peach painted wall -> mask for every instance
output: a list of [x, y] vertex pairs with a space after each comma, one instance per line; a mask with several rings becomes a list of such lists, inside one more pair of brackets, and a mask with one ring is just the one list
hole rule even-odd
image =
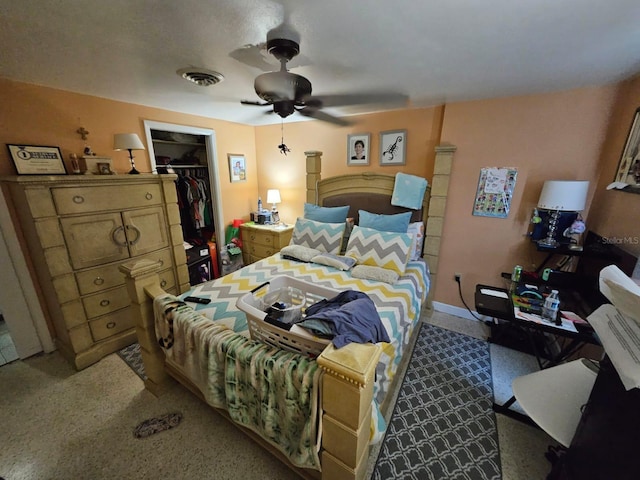
[[601, 173], [597, 186], [590, 212], [590, 225], [594, 231], [608, 237], [621, 248], [635, 255], [640, 255], [640, 195], [614, 190], [606, 190], [606, 186], [613, 181], [626, 141], [627, 136], [636, 111], [640, 106], [640, 75], [620, 84], [619, 92], [609, 127], [606, 147], [601, 158]]
[[[348, 117], [355, 123], [348, 127], [339, 127], [320, 121], [288, 122], [284, 124], [256, 127], [256, 144], [259, 192], [264, 202], [268, 188], [280, 188], [282, 203], [279, 207], [281, 219], [292, 224], [303, 212], [303, 205], [306, 200], [306, 164], [304, 151], [317, 150], [322, 152], [322, 178], [343, 174], [372, 171], [394, 174], [399, 170], [431, 179], [435, 154], [434, 148], [438, 144], [444, 107], [440, 107], [405, 110]], [[379, 166], [379, 132], [406, 128], [406, 166]], [[347, 138], [349, 134], [370, 134], [369, 166], [347, 166]], [[284, 136], [284, 142], [292, 151], [285, 156], [277, 148]]]
[[[534, 269], [543, 257], [526, 237], [532, 212], [545, 180], [590, 180], [590, 198], [596, 188], [599, 171], [599, 164], [616, 92], [615, 86], [586, 88], [563, 92], [450, 104], [446, 106], [441, 142], [456, 145], [444, 227], [435, 300], [442, 303], [463, 307], [453, 278], [456, 271], [462, 274], [463, 297], [471, 307], [476, 283], [502, 285], [500, 273], [510, 271], [518, 263], [526, 269]], [[475, 216], [471, 214], [481, 167], [517, 167], [518, 174], [510, 212], [506, 219]], [[588, 208], [584, 213], [589, 227]]]
[[[146, 145], [143, 121], [150, 120], [212, 129], [216, 132], [218, 165], [220, 176], [223, 217], [226, 225], [236, 218], [247, 218], [258, 183], [255, 154], [254, 127], [121, 102], [1, 79], [0, 81], [0, 143], [59, 146], [70, 173], [71, 169], [69, 156], [72, 152], [82, 156], [85, 143], [76, 131], [81, 125], [90, 132], [86, 142], [97, 155], [112, 157], [115, 172], [125, 174], [130, 168], [127, 152], [113, 151], [113, 134], [123, 132], [137, 133]], [[227, 159], [227, 153], [245, 153], [248, 181], [239, 183], [230, 183]], [[0, 149], [0, 175], [16, 174], [5, 146]], [[151, 172], [148, 151], [134, 152], [137, 169], [143, 172]]]

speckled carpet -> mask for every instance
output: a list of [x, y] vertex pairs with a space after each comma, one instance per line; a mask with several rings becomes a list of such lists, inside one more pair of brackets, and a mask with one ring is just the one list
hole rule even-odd
[[487, 342], [431, 325], [423, 324], [382, 445], [372, 479], [383, 480], [394, 478], [411, 479], [446, 479], [499, 480], [502, 475], [495, 415], [492, 409], [493, 397], [490, 352]]

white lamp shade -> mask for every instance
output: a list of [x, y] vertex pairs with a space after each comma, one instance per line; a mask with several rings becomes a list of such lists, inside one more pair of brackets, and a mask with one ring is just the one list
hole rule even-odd
[[545, 182], [539, 199], [537, 207], [541, 209], [565, 211], [582, 211], [585, 207], [589, 185], [589, 181], [565, 181], [554, 180]]
[[137, 134], [133, 133], [119, 133], [114, 135], [114, 143], [113, 150], [145, 150], [144, 146]]
[[275, 204], [280, 203], [281, 203], [281, 199], [279, 190], [277, 189], [269, 189], [267, 192], [267, 203]]

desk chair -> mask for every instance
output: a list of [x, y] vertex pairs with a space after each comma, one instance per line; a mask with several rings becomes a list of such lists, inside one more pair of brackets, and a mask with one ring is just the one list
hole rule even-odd
[[530, 418], [543, 430], [562, 445], [569, 448], [582, 414], [582, 407], [587, 403], [597, 375], [598, 367], [596, 363], [586, 359], [580, 359], [515, 378], [512, 383], [512, 388], [515, 398]]

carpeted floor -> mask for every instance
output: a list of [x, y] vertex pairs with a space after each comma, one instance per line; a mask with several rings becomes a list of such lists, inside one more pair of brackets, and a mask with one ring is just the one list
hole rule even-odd
[[495, 415], [492, 409], [493, 394], [489, 346], [487, 342], [431, 325], [423, 324], [384, 440], [372, 478], [378, 480], [393, 478], [438, 479], [450, 478], [480, 480], [497, 480], [501, 478], [499, 449]]

